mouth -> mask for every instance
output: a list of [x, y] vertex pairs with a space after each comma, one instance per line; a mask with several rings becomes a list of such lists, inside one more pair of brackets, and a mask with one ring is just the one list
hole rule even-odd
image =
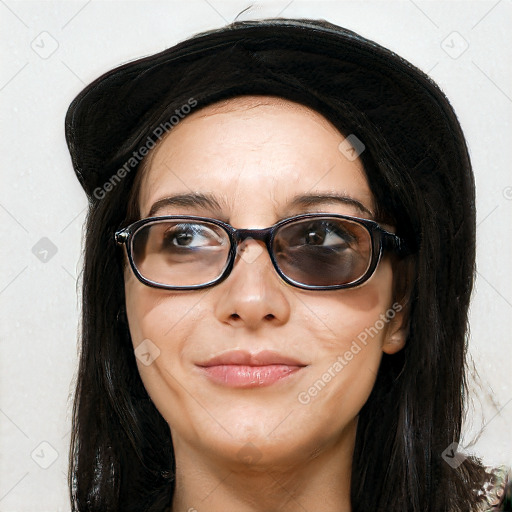
[[241, 388], [250, 388], [268, 386], [287, 378], [297, 373], [308, 365], [295, 359], [285, 356], [273, 351], [263, 351], [253, 354], [244, 351], [237, 350], [226, 352], [207, 361], [197, 365], [208, 378], [214, 382], [228, 387]]

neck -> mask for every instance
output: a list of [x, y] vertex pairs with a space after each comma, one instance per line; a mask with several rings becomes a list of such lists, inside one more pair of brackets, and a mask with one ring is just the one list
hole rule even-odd
[[281, 512], [293, 512], [311, 510], [318, 512], [350, 512], [350, 490], [351, 470], [356, 428], [354, 424], [347, 428], [341, 438], [336, 443], [325, 446], [311, 454], [301, 453], [300, 448], [296, 450], [299, 454], [285, 462], [276, 460], [274, 464], [259, 465], [226, 460], [205, 456], [204, 452], [200, 454], [188, 447], [175, 442], [176, 468], [176, 484], [173, 499], [172, 512], [223, 512], [234, 509], [238, 512], [265, 512], [277, 510]]

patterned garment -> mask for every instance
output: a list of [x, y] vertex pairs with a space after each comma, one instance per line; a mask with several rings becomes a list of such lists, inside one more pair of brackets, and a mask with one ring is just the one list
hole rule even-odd
[[512, 474], [510, 469], [506, 466], [500, 466], [495, 468], [488, 468], [491, 477], [479, 494], [486, 497], [481, 503], [476, 512], [501, 512], [512, 511]]

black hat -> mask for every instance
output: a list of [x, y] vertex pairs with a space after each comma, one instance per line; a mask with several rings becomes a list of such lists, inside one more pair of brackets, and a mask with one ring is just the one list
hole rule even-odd
[[131, 171], [158, 139], [189, 112], [216, 101], [239, 95], [258, 94], [279, 96], [308, 105], [335, 122], [339, 112], [351, 119], [350, 133], [357, 135], [362, 125], [373, 134], [371, 142], [385, 148], [391, 161], [411, 172], [430, 172], [443, 160], [443, 167], [470, 168], [466, 147], [458, 121], [448, 101], [437, 85], [424, 73], [391, 51], [351, 31], [323, 21], [309, 20], [270, 19], [270, 20], [236, 22], [221, 29], [202, 33], [157, 54], [130, 62], [108, 72], [86, 87], [70, 105], [65, 121], [66, 137], [75, 172], [91, 201], [102, 198], [94, 192], [109, 182], [115, 173], [122, 177]]

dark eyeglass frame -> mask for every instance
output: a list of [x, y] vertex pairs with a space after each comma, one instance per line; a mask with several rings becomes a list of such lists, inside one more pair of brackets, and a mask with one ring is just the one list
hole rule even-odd
[[[322, 290], [345, 289], [356, 287], [367, 281], [375, 271], [384, 251], [392, 251], [399, 256], [407, 255], [408, 251], [405, 241], [401, 237], [386, 230], [373, 220], [339, 214], [325, 213], [308, 213], [286, 218], [267, 228], [238, 229], [220, 220], [206, 217], [187, 215], [174, 215], [144, 218], [133, 223], [126, 227], [115, 232], [115, 243], [126, 248], [130, 265], [136, 277], [145, 285], [161, 289], [176, 290], [190, 290], [207, 288], [219, 283], [228, 277], [233, 268], [240, 243], [249, 238], [264, 242], [273, 265], [279, 276], [287, 283], [295, 287], [312, 290]], [[369, 233], [371, 241], [371, 261], [365, 274], [355, 281], [348, 283], [322, 286], [318, 285], [308, 285], [295, 281], [284, 274], [281, 270], [273, 253], [272, 247], [276, 232], [284, 226], [301, 220], [314, 218], [343, 219], [357, 223], [364, 227]], [[201, 221], [211, 223], [220, 227], [227, 233], [230, 241], [230, 249], [228, 257], [228, 262], [222, 274], [217, 278], [211, 281], [200, 285], [178, 286], [167, 285], [149, 280], [140, 273], [133, 259], [133, 239], [136, 233], [144, 226], [150, 223], [166, 221], [175, 221], [179, 220], [188, 221]]]

